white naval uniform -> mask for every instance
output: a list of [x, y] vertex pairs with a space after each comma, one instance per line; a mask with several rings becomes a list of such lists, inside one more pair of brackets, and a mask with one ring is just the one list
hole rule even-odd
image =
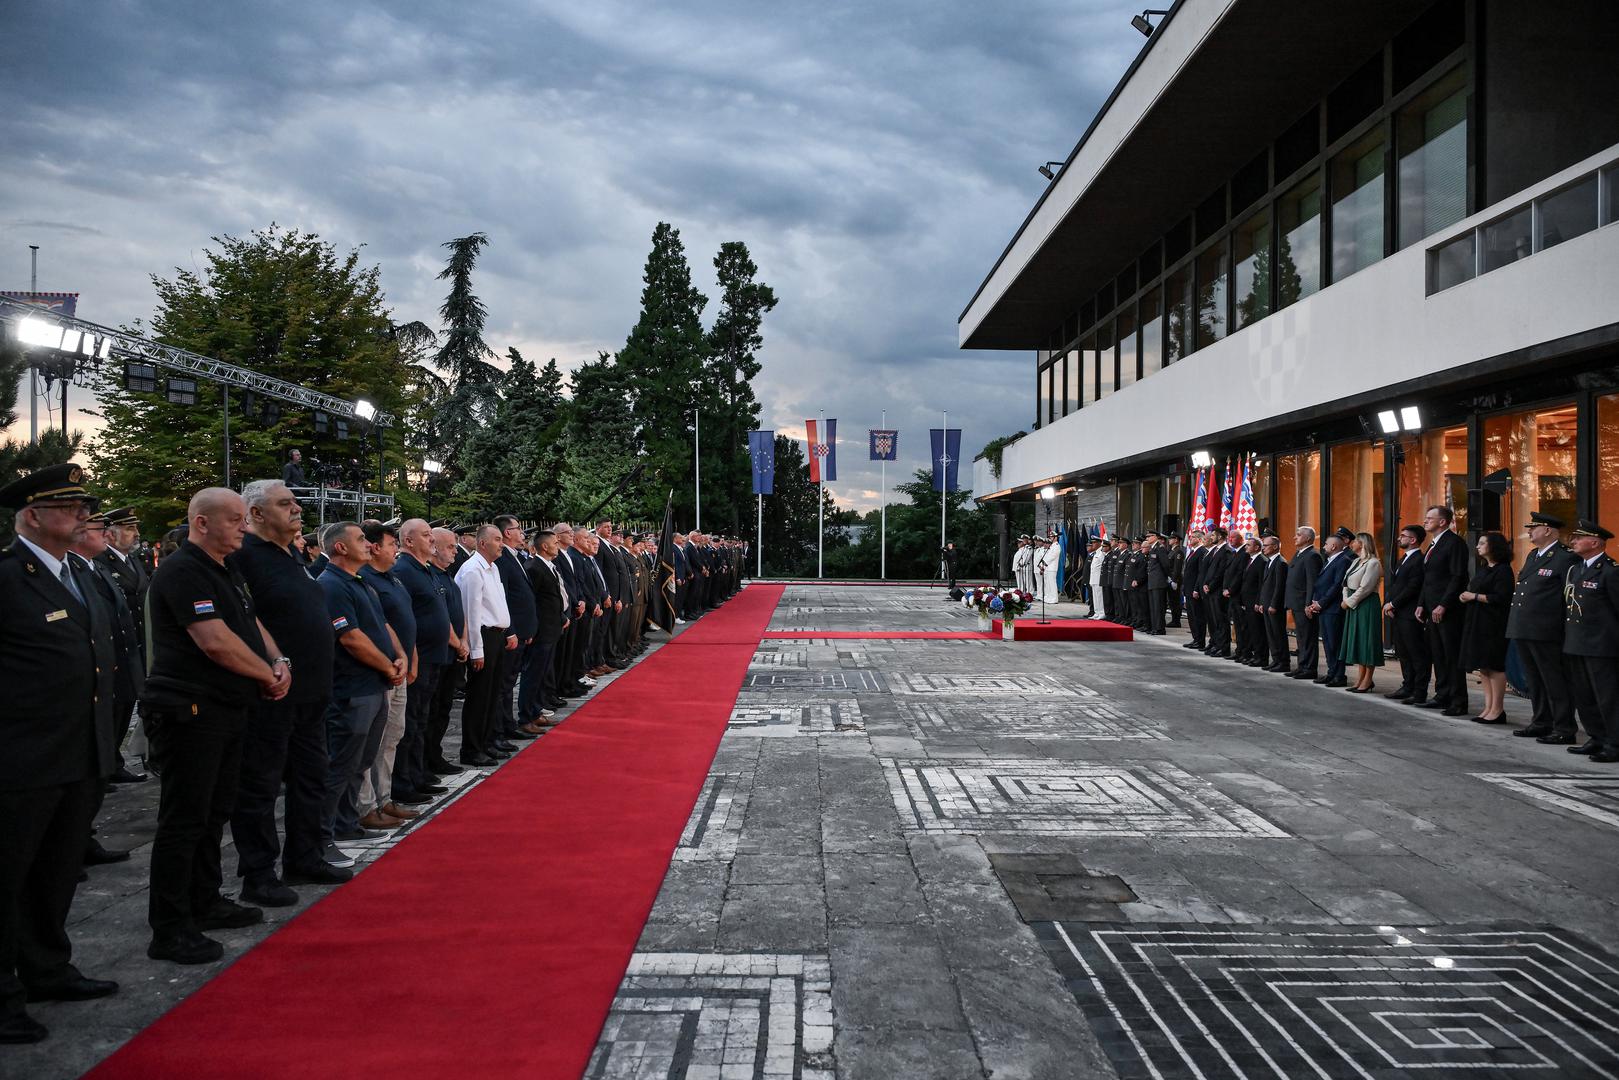
[[1054, 543], [1047, 547], [1042, 561], [1043, 587], [1043, 595], [1048, 603], [1058, 603], [1061, 597], [1059, 577], [1061, 568], [1062, 552], [1058, 545]]
[[1015, 554], [1013, 562], [1015, 580], [1017, 588], [1022, 591], [1029, 591], [1029, 568], [1032, 552], [1032, 548], [1028, 546], [1020, 546]]
[[1097, 550], [1091, 557], [1090, 572], [1090, 581], [1092, 592], [1093, 605], [1095, 609], [1095, 619], [1106, 619], [1108, 615], [1106, 608], [1106, 591], [1103, 584], [1104, 566], [1104, 555], [1107, 549], [1104, 547]]

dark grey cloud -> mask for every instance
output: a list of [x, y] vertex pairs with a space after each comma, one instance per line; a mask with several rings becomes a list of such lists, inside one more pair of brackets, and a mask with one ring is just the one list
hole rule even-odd
[[563, 3], [158, 3], [127, 0], [87, 8], [37, 4], [0, 39], [1, 181], [10, 217], [0, 221], [0, 288], [26, 285], [28, 243], [41, 244], [41, 288], [80, 291], [86, 317], [117, 324], [151, 312], [149, 276], [197, 266], [210, 237], [279, 223], [313, 230], [377, 263], [398, 317], [436, 321], [444, 240], [480, 229], [492, 236], [476, 285], [491, 310], [490, 344], [572, 364], [619, 345], [635, 317], [649, 236], [660, 219], [680, 227], [698, 284], [712, 292], [712, 254], [724, 240], [743, 239], [782, 301], [767, 323], [763, 374], [756, 384], [768, 424], [791, 431], [824, 408], [845, 432], [839, 497], [871, 504], [878, 470], [864, 461], [864, 433], [886, 409], [908, 459], [891, 477], [926, 461], [926, 429], [948, 407], [969, 449], [1026, 424], [1033, 410], [1029, 355], [959, 352], [954, 321], [1041, 189], [1036, 164], [1065, 154], [1141, 44], [1122, 3], [926, 4]]

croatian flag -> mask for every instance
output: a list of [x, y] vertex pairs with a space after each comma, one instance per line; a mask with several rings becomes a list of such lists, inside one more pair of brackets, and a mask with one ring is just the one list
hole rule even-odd
[[1251, 454], [1244, 459], [1241, 488], [1238, 505], [1236, 523], [1238, 528], [1247, 536], [1257, 531], [1257, 513], [1254, 501], [1252, 479]]
[[1229, 529], [1236, 526], [1233, 510], [1233, 469], [1230, 459], [1228, 459], [1224, 475], [1221, 493], [1221, 514], [1220, 521]]
[[891, 429], [869, 429], [870, 451], [870, 461], [897, 461], [897, 430]]
[[1206, 526], [1206, 497], [1204, 489], [1204, 473], [1203, 469], [1198, 469], [1195, 475], [1193, 497], [1193, 508], [1190, 521], [1192, 528], [1203, 530]]
[[752, 473], [752, 493], [756, 495], [773, 494], [774, 458], [775, 445], [774, 440], [774, 430], [756, 430], [748, 433]]
[[836, 419], [828, 419], [818, 423], [815, 419], [806, 421], [809, 450], [809, 470], [811, 482], [836, 482]]

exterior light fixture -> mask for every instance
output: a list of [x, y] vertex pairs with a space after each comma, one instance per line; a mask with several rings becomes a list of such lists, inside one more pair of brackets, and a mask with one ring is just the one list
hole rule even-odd
[[[1049, 181], [1055, 180], [1056, 175], [1056, 171], [1060, 171], [1065, 162], [1053, 160], [1045, 163], [1038, 167], [1038, 172]], [[1056, 166], [1058, 170], [1053, 170], [1051, 166]]]
[[434, 459], [428, 458], [423, 460], [423, 468], [426, 473], [430, 475], [435, 475], [439, 474], [443, 471], [443, 467], [442, 463]]
[[1131, 20], [1131, 25], [1144, 36], [1150, 38], [1155, 29], [1150, 17], [1169, 14], [1167, 10], [1147, 9], [1140, 14], [1133, 16]]
[[1200, 469], [1212, 467], [1213, 463], [1213, 455], [1206, 451], [1197, 451], [1192, 453], [1191, 458], [1191, 463], [1194, 468]]
[[198, 385], [196, 380], [176, 377], [169, 377], [166, 381], [166, 398], [168, 402], [179, 405], [193, 406], [197, 404], [197, 393]]
[[63, 333], [60, 327], [41, 319], [26, 317], [19, 322], [17, 328], [17, 337], [22, 344], [56, 349], [61, 347]]
[[1420, 431], [1422, 427], [1421, 413], [1418, 406], [1412, 405], [1403, 407], [1400, 411], [1400, 417], [1401, 427], [1406, 431]]
[[1040, 493], [1041, 498], [1048, 501], [1056, 498], [1056, 489], [1050, 485], [1043, 487]]
[[1378, 413], [1378, 422], [1384, 435], [1393, 435], [1398, 433], [1400, 429], [1399, 417], [1395, 410], [1383, 410]]
[[357, 399], [354, 404], [354, 410], [357, 418], [364, 421], [370, 421], [376, 416], [377, 410], [375, 406], [366, 399]]

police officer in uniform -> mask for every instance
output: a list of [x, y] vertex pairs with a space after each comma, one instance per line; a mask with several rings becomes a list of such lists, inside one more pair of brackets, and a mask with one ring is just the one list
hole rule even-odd
[[0, 507], [16, 510], [16, 539], [0, 556], [0, 688], [0, 894], [0, 1043], [31, 1043], [44, 1039], [49, 1031], [26, 1012], [27, 1002], [85, 1000], [114, 994], [117, 983], [87, 978], [74, 967], [66, 926], [102, 777], [114, 771], [114, 747], [110, 738], [116, 660], [111, 618], [91, 585], [67, 561], [68, 550], [85, 530], [96, 501], [83, 488], [84, 471], [75, 463], [42, 468], [0, 489]]
[[[127, 507], [106, 512], [105, 549], [95, 560], [100, 567], [112, 575], [121, 590], [135, 627], [135, 643], [143, 675], [145, 661], [144, 600], [149, 578], [148, 572], [134, 553], [140, 541], [138, 518], [133, 508]], [[114, 712], [120, 745], [129, 732], [136, 702], [135, 697], [126, 697], [121, 689], [115, 693]], [[118, 766], [110, 781], [115, 784], [146, 782], [150, 776], [130, 770], [120, 754]], [[144, 745], [144, 735], [132, 738], [132, 753], [141, 753], [137, 741]]]
[[1571, 536], [1571, 547], [1578, 560], [1567, 568], [1565, 582], [1566, 623], [1563, 648], [1576, 705], [1590, 737], [1585, 744], [1569, 747], [1569, 752], [1584, 755], [1597, 762], [1619, 762], [1619, 566], [1605, 553], [1605, 544], [1614, 534], [1597, 523], [1579, 519]]
[[1524, 560], [1511, 601], [1506, 637], [1517, 642], [1517, 652], [1529, 681], [1533, 709], [1530, 724], [1511, 733], [1519, 737], [1534, 737], [1542, 743], [1574, 745], [1576, 726], [1573, 701], [1563, 655], [1566, 612], [1563, 592], [1568, 571], [1582, 561], [1559, 540], [1563, 519], [1537, 512], [1531, 513], [1527, 533], [1535, 548]]

